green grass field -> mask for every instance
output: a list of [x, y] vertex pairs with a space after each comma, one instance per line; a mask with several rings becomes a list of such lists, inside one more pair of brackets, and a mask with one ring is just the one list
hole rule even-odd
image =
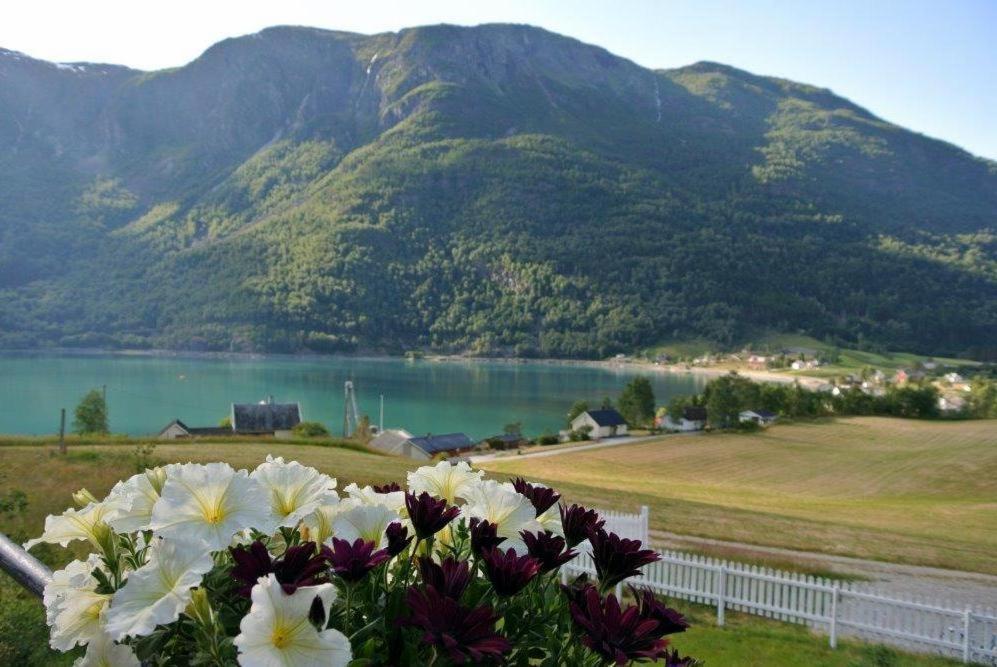
[[[994, 524], [995, 422], [934, 423], [859, 418], [821, 425], [786, 425], [758, 435], [673, 438], [654, 443], [517, 462], [492, 463], [489, 467], [497, 477], [518, 472], [559, 485], [568, 500], [624, 509], [643, 503], [651, 504], [654, 526], [690, 533], [709, 533], [741, 540], [748, 536], [812, 549], [825, 534], [837, 541], [829, 545], [847, 551], [854, 547], [849, 540], [862, 538], [856, 547], [905, 560], [905, 548], [917, 549], [918, 558], [954, 558], [963, 549], [978, 569], [993, 568]], [[101, 496], [118, 480], [132, 474], [140, 462], [133, 442], [118, 439], [109, 444], [73, 442], [64, 457], [50, 441], [18, 440], [0, 442], [0, 495], [21, 489], [29, 502], [21, 515], [0, 516], [0, 529], [20, 539], [40, 533], [45, 514], [60, 512], [71, 503], [70, 493], [83, 485]], [[708, 665], [819, 665], [836, 666], [949, 665], [948, 661], [897, 653], [885, 648], [846, 643], [832, 652], [825, 639], [799, 627], [733, 613], [726, 628], [717, 628], [706, 608], [679, 604], [696, 624], [674, 642], [682, 651], [706, 659]], [[158, 443], [150, 456], [154, 463], [224, 460], [238, 467], [254, 467], [270, 452], [298, 460], [337, 477], [340, 484], [403, 480], [415, 462], [328, 444], [226, 442]], [[0, 664], [69, 665], [73, 657], [49, 652], [41, 604], [0, 575]], [[974, 540], [960, 539], [945, 549], [942, 545], [969, 522], [979, 528]], [[68, 558], [66, 551], [54, 547], [35, 551], [54, 567]], [[909, 514], [902, 530], [882, 526], [904, 513]], [[947, 538], [929, 539], [925, 526], [931, 524]]]
[[997, 421], [932, 422], [883, 418], [851, 418], [819, 423], [782, 424], [760, 433], [665, 437], [657, 441], [544, 458], [497, 460], [482, 465], [498, 476], [523, 475], [545, 481], [565, 493], [568, 499], [602, 507], [633, 509], [642, 504], [650, 506], [652, 528], [710, 538], [997, 574]]

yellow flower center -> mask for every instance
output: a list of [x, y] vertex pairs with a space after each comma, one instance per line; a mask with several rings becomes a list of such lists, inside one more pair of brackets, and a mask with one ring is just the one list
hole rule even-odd
[[292, 640], [292, 633], [289, 628], [287, 628], [281, 625], [277, 625], [274, 629], [272, 633], [271, 639], [274, 646], [279, 649], [282, 649], [288, 646]]
[[221, 523], [224, 519], [226, 515], [225, 508], [219, 503], [205, 508], [204, 509], [204, 517], [207, 523], [214, 525]]

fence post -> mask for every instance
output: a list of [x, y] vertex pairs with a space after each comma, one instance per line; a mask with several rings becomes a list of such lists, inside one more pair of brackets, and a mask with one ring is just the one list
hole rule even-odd
[[971, 619], [971, 611], [968, 607], [964, 612], [963, 617], [963, 645], [962, 662], [965, 664], [970, 662], [970, 641]]
[[829, 633], [829, 644], [832, 649], [836, 648], [837, 642], [837, 610], [839, 594], [839, 585], [836, 581], [832, 587], [831, 610]]
[[649, 544], [649, 507], [645, 505], [640, 506], [641, 530], [641, 539], [646, 548]]
[[717, 622], [718, 626], [723, 626], [725, 623], [725, 602], [726, 580], [726, 568], [721, 565], [718, 574], [717, 599]]

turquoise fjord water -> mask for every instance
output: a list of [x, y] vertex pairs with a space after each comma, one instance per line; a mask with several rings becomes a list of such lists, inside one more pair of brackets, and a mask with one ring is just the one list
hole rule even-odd
[[[604, 396], [616, 396], [625, 383], [636, 374], [633, 370], [538, 362], [518, 363], [491, 361], [409, 361], [397, 358], [306, 357], [212, 358], [186, 356], [34, 354], [0, 354], [0, 434], [48, 434], [57, 432], [60, 408], [67, 408], [67, 428], [71, 428], [72, 410], [86, 391], [106, 385], [111, 431], [137, 435], [154, 434], [175, 417], [192, 426], [211, 426], [228, 415], [231, 402], [257, 402], [271, 394], [279, 402], [300, 402], [304, 419], [324, 422], [335, 432], [342, 431], [344, 380], [352, 379], [356, 387], [360, 411], [377, 424], [379, 395], [385, 395], [385, 428], [403, 427], [414, 433], [440, 433], [462, 431], [477, 439], [502, 431], [504, 424], [519, 421], [528, 436], [562, 428], [565, 411], [579, 398], [598, 404]], [[649, 373], [659, 404], [676, 394], [687, 394], [701, 389], [705, 381], [696, 377]]]

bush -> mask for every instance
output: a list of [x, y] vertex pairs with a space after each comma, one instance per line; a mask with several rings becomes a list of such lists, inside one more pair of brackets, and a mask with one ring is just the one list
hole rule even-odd
[[295, 436], [304, 437], [325, 437], [329, 436], [329, 431], [322, 423], [311, 421], [304, 421], [293, 427], [292, 432]]
[[542, 446], [553, 445], [558, 444], [560, 440], [558, 436], [553, 434], [543, 434], [536, 439], [537, 444]]

